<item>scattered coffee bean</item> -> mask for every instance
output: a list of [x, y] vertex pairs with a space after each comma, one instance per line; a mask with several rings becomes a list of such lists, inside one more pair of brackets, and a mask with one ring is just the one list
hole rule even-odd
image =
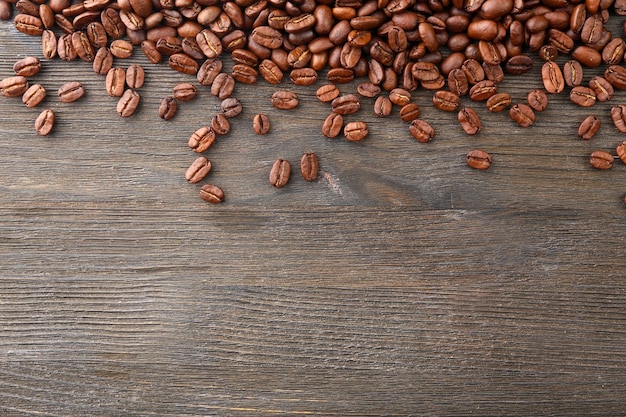
[[390, 115], [392, 110], [393, 104], [390, 99], [386, 96], [378, 96], [374, 104], [374, 114], [378, 117], [386, 117]]
[[76, 101], [84, 96], [85, 90], [82, 83], [76, 81], [72, 81], [64, 84], [58, 89], [58, 96], [61, 102], [66, 103], [70, 103]]
[[356, 122], [351, 122], [346, 124], [344, 128], [344, 137], [349, 141], [353, 142], [360, 141], [367, 137], [369, 133], [368, 127], [366, 122], [358, 121]]
[[616, 105], [612, 107], [610, 111], [610, 115], [615, 127], [622, 133], [626, 133], [626, 105], [620, 104], [621, 105]]
[[41, 64], [40, 60], [36, 57], [29, 56], [21, 59], [13, 64], [13, 70], [17, 76], [31, 77], [39, 73], [41, 69]]
[[402, 121], [406, 122], [410, 122], [416, 119], [420, 116], [421, 110], [417, 104], [413, 103], [408, 103], [401, 108], [399, 114]]
[[178, 105], [177, 100], [174, 96], [170, 96], [163, 98], [159, 106], [158, 113], [159, 117], [164, 120], [169, 120], [173, 118], [176, 114], [178, 109]]
[[594, 115], [590, 115], [583, 120], [580, 124], [578, 130], [578, 134], [581, 139], [586, 140], [590, 140], [599, 130], [601, 126], [601, 119]]
[[227, 117], [223, 113], [219, 113], [212, 117], [211, 126], [214, 132], [218, 135], [225, 135], [229, 133], [231, 129], [230, 123]]
[[467, 153], [466, 158], [467, 165], [475, 169], [481, 170], [485, 170], [489, 169], [492, 163], [492, 158], [490, 154], [482, 150], [472, 150]]
[[334, 138], [338, 136], [341, 132], [343, 128], [343, 124], [344, 120], [342, 115], [333, 112], [328, 116], [323, 123], [322, 128], [322, 133], [325, 137], [330, 138]]
[[129, 88], [134, 89], [138, 89], [142, 87], [144, 83], [145, 79], [145, 72], [144, 68], [140, 65], [136, 64], [131, 64], [126, 71], [126, 83]]
[[188, 145], [193, 151], [197, 153], [201, 153], [205, 151], [216, 141], [216, 135], [211, 126], [205, 126], [196, 130], [190, 137], [188, 141]]
[[621, 161], [626, 164], [626, 141], [621, 142], [616, 148], [616, 152]]
[[105, 83], [105, 88], [108, 95], [114, 97], [121, 97], [125, 90], [126, 86], [126, 72], [123, 68], [119, 67], [114, 67], [109, 70], [106, 76]]
[[268, 116], [264, 114], [256, 114], [253, 119], [253, 129], [257, 135], [264, 135], [270, 132], [270, 121]]
[[211, 184], [206, 184], [201, 187], [200, 196], [204, 201], [215, 204], [222, 203], [224, 200], [224, 194], [221, 188]]
[[434, 129], [429, 123], [424, 120], [420, 119], [414, 119], [409, 126], [409, 131], [414, 138], [419, 142], [426, 143], [432, 141], [435, 135]]
[[460, 124], [465, 133], [469, 135], [474, 135], [480, 132], [482, 125], [480, 118], [476, 111], [471, 108], [464, 108], [460, 110], [457, 117]]
[[487, 109], [491, 112], [500, 112], [504, 110], [510, 106], [511, 102], [511, 98], [509, 94], [503, 92], [501, 93], [497, 93], [492, 96], [488, 99], [486, 103]]
[[185, 175], [186, 180], [191, 183], [196, 183], [200, 181], [205, 178], [210, 171], [212, 166], [211, 162], [204, 156], [200, 156], [194, 160], [194, 161], [189, 167], [186, 172]]
[[273, 93], [271, 97], [271, 103], [275, 108], [285, 110], [293, 109], [297, 107], [299, 103], [298, 95], [293, 92], [285, 90], [281, 90]]
[[290, 177], [291, 166], [289, 161], [283, 159], [279, 159], [274, 162], [269, 175], [269, 180], [271, 185], [277, 188], [281, 188], [285, 186], [288, 182]]
[[185, 102], [190, 101], [196, 97], [197, 93], [197, 88], [193, 84], [184, 82], [185, 83], [180, 83], [173, 87], [173, 93], [174, 96], [177, 100]]
[[45, 136], [49, 135], [53, 128], [55, 123], [55, 112], [51, 109], [46, 109], [41, 112], [35, 121], [35, 129], [38, 135]]
[[46, 91], [44, 87], [40, 84], [33, 84], [25, 91], [22, 97], [22, 101], [26, 106], [30, 108], [35, 107], [41, 103], [46, 96]]
[[528, 127], [534, 124], [535, 120], [535, 115], [533, 110], [527, 105], [523, 103], [518, 103], [511, 107], [509, 111], [510, 118], [517, 123], [520, 127]]
[[443, 90], [439, 90], [434, 93], [432, 100], [435, 107], [440, 110], [449, 112], [456, 111], [460, 105], [460, 97], [454, 93], [450, 91]]
[[606, 170], [612, 168], [614, 163], [614, 157], [607, 152], [598, 150], [591, 153], [590, 158], [590, 162], [591, 166], [599, 170]]
[[316, 154], [312, 152], [306, 152], [302, 157], [300, 163], [301, 172], [302, 176], [305, 180], [310, 182], [315, 180], [318, 176], [319, 166], [318, 158]]
[[243, 110], [242, 104], [239, 99], [231, 97], [224, 99], [221, 103], [221, 110], [224, 115], [228, 118], [233, 118], [239, 115]]
[[3, 96], [8, 97], [18, 97], [24, 94], [25, 91], [29, 88], [29, 84], [27, 78], [23, 76], [14, 76], [5, 78], [0, 81], [0, 92]]
[[537, 112], [542, 112], [547, 109], [549, 100], [547, 95], [545, 91], [541, 89], [534, 89], [529, 92], [527, 96], [527, 100], [529, 107], [533, 110]]
[[549, 61], [544, 63], [542, 67], [542, 78], [544, 86], [547, 92], [553, 94], [557, 94], [562, 92], [565, 86], [564, 78], [561, 70], [559, 66], [555, 61]]
[[134, 90], [128, 88], [123, 94], [118, 101], [116, 108], [117, 113], [122, 117], [129, 117], [133, 115], [138, 107], [140, 102], [140, 94]]
[[353, 114], [359, 111], [360, 107], [360, 101], [357, 95], [353, 94], [347, 94], [338, 97], [331, 101], [331, 108], [333, 112], [343, 115]]
[[340, 95], [340, 91], [335, 84], [327, 84], [318, 88], [316, 92], [316, 96], [318, 100], [325, 103], [332, 101]]

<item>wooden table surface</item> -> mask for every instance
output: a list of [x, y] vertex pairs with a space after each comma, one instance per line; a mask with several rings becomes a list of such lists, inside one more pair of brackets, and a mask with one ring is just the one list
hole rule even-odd
[[[230, 132], [205, 153], [215, 167], [204, 182], [190, 186], [183, 175], [196, 156], [187, 146], [187, 138], [219, 111], [219, 101], [204, 87], [193, 102], [181, 103], [178, 115], [167, 123], [156, 116], [159, 103], [177, 82], [194, 80], [136, 54], [118, 65], [141, 64], [147, 69], [140, 110], [126, 120], [115, 114], [115, 100], [104, 94], [104, 80], [85, 62], [44, 61], [43, 71], [31, 80], [44, 84], [50, 94], [39, 109], [28, 109], [17, 99], [0, 98], [0, 416], [203, 416], [336, 415], [340, 416], [451, 415], [623, 415], [626, 390], [626, 206], [626, 166], [618, 160], [611, 171], [597, 171], [589, 166], [589, 154], [596, 149], [611, 151], [626, 137], [613, 128], [608, 113], [612, 104], [626, 102], [626, 92], [619, 92], [613, 101], [586, 110], [570, 104], [566, 94], [550, 97], [551, 104], [530, 129], [520, 128], [504, 114], [488, 114], [483, 104], [462, 100], [483, 115], [483, 132], [473, 138], [463, 134], [454, 115], [432, 108], [430, 91], [416, 90], [413, 98], [437, 133], [431, 144], [417, 143], [395, 113], [383, 120], [372, 116], [373, 100], [364, 98], [361, 112], [348, 118], [368, 122], [371, 135], [358, 144], [321, 136], [320, 126], [330, 107], [315, 100], [316, 87], [271, 86], [262, 80], [253, 86], [238, 85], [234, 93], [245, 105]], [[11, 22], [0, 22], [0, 78], [8, 77], [17, 58], [40, 54], [39, 40], [16, 32]], [[541, 87], [538, 65], [524, 77], [508, 77], [499, 87], [520, 103], [530, 89]], [[295, 169], [289, 185], [277, 190], [267, 183], [271, 163], [279, 157], [291, 161]], [[297, 91], [302, 102], [294, 112], [272, 109], [268, 98], [278, 87]], [[298, 173], [299, 157], [308, 150], [318, 153], [321, 170], [319, 180], [307, 184]], [[88, 94], [73, 105], [60, 103], [54, 92], [64, 81], [83, 81]], [[33, 121], [44, 106], [57, 111], [58, 125], [49, 137], [35, 135]], [[465, 163], [465, 152], [479, 147], [493, 154], [494, 164], [488, 171], [471, 170]], [[604, 127], [590, 142], [577, 138], [577, 123], [592, 112], [600, 117]], [[198, 198], [200, 185], [210, 181], [227, 194], [223, 205], [211, 205]], [[252, 115], [263, 112], [271, 117], [271, 133], [263, 138], [252, 133]], [[340, 86], [343, 93], [355, 92], [355, 83]]]

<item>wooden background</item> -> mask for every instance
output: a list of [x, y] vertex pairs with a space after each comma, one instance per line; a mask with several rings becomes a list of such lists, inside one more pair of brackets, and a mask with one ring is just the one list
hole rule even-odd
[[[158, 104], [177, 82], [193, 80], [162, 65], [153, 66], [139, 53], [118, 65], [145, 64], [148, 78], [137, 115], [123, 120], [88, 63], [45, 61], [43, 71], [31, 80], [43, 83], [51, 94], [38, 110], [25, 108], [18, 99], [0, 99], [0, 416], [203, 416], [336, 415], [340, 416], [479, 415], [624, 415], [626, 387], [625, 165], [618, 161], [610, 172], [592, 170], [587, 158], [594, 149], [611, 151], [625, 138], [612, 126], [608, 113], [612, 104], [626, 101], [626, 92], [591, 109], [575, 108], [565, 94], [554, 97], [531, 129], [521, 129], [504, 114], [489, 114], [482, 103], [463, 102], [483, 115], [483, 133], [466, 137], [456, 122], [456, 116], [431, 108], [429, 91], [414, 92], [414, 99], [438, 133], [429, 145], [415, 142], [395, 112], [386, 120], [372, 116], [373, 100], [364, 100], [361, 112], [347, 119], [368, 121], [371, 135], [359, 144], [322, 137], [320, 127], [330, 108], [315, 99], [315, 87], [297, 88], [302, 104], [293, 113], [270, 108], [269, 97], [276, 88], [262, 81], [253, 86], [237, 86], [235, 94], [246, 106], [229, 135], [220, 138], [207, 153], [215, 168], [202, 184], [187, 185], [183, 173], [196, 156], [187, 146], [187, 138], [219, 110], [219, 101], [204, 87], [195, 101], [181, 104], [178, 115], [168, 123], [157, 117]], [[40, 56], [39, 40], [15, 32], [10, 21], [0, 23], [0, 79], [12, 74], [12, 62], [26, 55]], [[509, 78], [499, 87], [521, 102], [530, 88], [541, 87], [538, 67], [524, 77]], [[278, 191], [267, 183], [270, 166], [277, 157], [290, 160], [296, 169], [288, 186]], [[301, 156], [307, 150], [318, 153], [322, 173], [316, 182], [306, 183], [296, 170]], [[79, 79], [87, 88], [87, 96], [74, 104], [61, 104], [54, 92], [63, 82]], [[43, 139], [34, 133], [33, 122], [44, 105], [58, 112], [55, 133]], [[495, 163], [486, 173], [466, 167], [464, 154], [476, 147], [492, 153]], [[576, 137], [578, 122], [593, 112], [602, 118], [602, 131], [588, 143]], [[200, 185], [209, 181], [223, 188], [227, 198], [223, 205], [209, 205], [198, 197]], [[272, 132], [263, 138], [252, 133], [251, 121], [257, 111], [270, 115]], [[343, 93], [354, 92], [356, 84], [340, 86]]]

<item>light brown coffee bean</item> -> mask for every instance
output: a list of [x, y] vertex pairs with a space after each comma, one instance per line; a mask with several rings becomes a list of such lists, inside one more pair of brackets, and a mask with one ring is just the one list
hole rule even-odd
[[235, 78], [229, 74], [222, 72], [216, 76], [211, 86], [210, 90], [212, 95], [216, 96], [220, 99], [223, 100], [230, 97], [234, 91], [235, 83]]
[[622, 90], [626, 89], [626, 69], [620, 65], [611, 65], [606, 68], [604, 73], [604, 77], [615, 89]]
[[94, 57], [92, 65], [94, 72], [99, 75], [107, 75], [113, 64], [113, 56], [107, 47], [99, 48]]
[[416, 119], [420, 116], [421, 110], [417, 104], [413, 103], [408, 103], [401, 108], [399, 114], [401, 120], [405, 122], [411, 122]]
[[270, 132], [270, 121], [269, 117], [265, 114], [256, 114], [253, 119], [253, 129], [257, 135], [264, 135]]
[[126, 84], [126, 72], [123, 68], [119, 67], [114, 67], [109, 70], [106, 76], [105, 83], [105, 88], [108, 95], [112, 97], [121, 97], [125, 90]]
[[306, 68], [299, 68], [293, 69], [290, 73], [290, 79], [293, 84], [301, 86], [305, 86], [312, 85], [316, 83], [318, 78], [318, 73], [312, 68], [304, 67]]
[[228, 118], [233, 118], [238, 116], [243, 110], [243, 106], [240, 100], [232, 97], [228, 97], [222, 101], [220, 106], [223, 114]]
[[200, 156], [196, 158], [186, 171], [185, 176], [186, 180], [190, 183], [195, 183], [199, 182], [207, 176], [211, 169], [212, 165], [210, 161], [204, 156]]
[[547, 95], [544, 90], [540, 89], [534, 89], [529, 92], [527, 96], [527, 100], [528, 104], [534, 111], [538, 112], [542, 112], [546, 110], [548, 106], [549, 100]]
[[353, 114], [357, 112], [360, 108], [360, 101], [357, 95], [353, 94], [345, 94], [334, 99], [331, 103], [331, 107], [333, 112], [344, 115]]
[[542, 78], [544, 86], [547, 92], [553, 94], [557, 94], [562, 92], [565, 86], [564, 78], [561, 70], [558, 64], [554, 61], [550, 61], [544, 63], [542, 67]]
[[221, 188], [211, 184], [206, 184], [201, 187], [200, 193], [200, 197], [205, 201], [214, 204], [218, 204], [224, 202], [224, 193]]
[[85, 89], [81, 83], [76, 81], [64, 83], [58, 90], [58, 96], [61, 102], [66, 103], [70, 103], [76, 101], [82, 97], [83, 97], [85, 93]]
[[46, 91], [42, 84], [33, 84], [25, 91], [22, 97], [22, 101], [26, 106], [30, 108], [35, 107], [43, 101], [46, 96]]
[[164, 97], [161, 102], [158, 110], [158, 114], [161, 119], [165, 120], [169, 120], [173, 118], [176, 114], [178, 109], [178, 104], [176, 98], [172, 96]]
[[131, 64], [126, 71], [126, 83], [130, 89], [138, 89], [142, 87], [145, 81], [145, 73], [144, 69], [141, 65], [135, 64]]
[[217, 135], [225, 135], [229, 133], [231, 129], [230, 123], [227, 117], [223, 113], [219, 113], [212, 117], [211, 126], [212, 128]]
[[616, 105], [612, 107], [610, 111], [610, 115], [615, 127], [622, 133], [626, 133], [626, 105], [620, 104], [621, 105]]
[[369, 82], [364, 82], [366, 83], [362, 83], [357, 86], [357, 93], [364, 97], [372, 98], [376, 96], [381, 93], [381, 88], [378, 86]]
[[485, 170], [489, 169], [492, 164], [492, 158], [490, 154], [482, 150], [476, 149], [468, 152], [466, 156], [466, 162], [469, 167], [480, 170]]
[[353, 142], [360, 141], [366, 138], [369, 133], [368, 126], [365, 122], [359, 121], [354, 122], [350, 122], [345, 125], [343, 132], [345, 138], [349, 141]]
[[613, 155], [612, 155], [607, 152], [599, 150], [591, 152], [590, 158], [590, 162], [591, 166], [599, 170], [606, 170], [612, 168], [614, 163], [614, 159]]
[[42, 136], [46, 136], [50, 134], [55, 124], [55, 112], [51, 109], [46, 109], [41, 112], [35, 121], [35, 129], [38, 135]]
[[475, 135], [481, 131], [482, 125], [480, 118], [476, 111], [471, 108], [463, 108], [458, 112], [457, 119], [465, 133], [469, 135]]
[[581, 84], [583, 79], [583, 67], [579, 62], [574, 60], [570, 60], [564, 64], [563, 72], [564, 80], [565, 84], [571, 87], [577, 86]]
[[45, 28], [40, 18], [38, 17], [22, 13], [15, 15], [14, 21], [14, 25], [17, 30], [27, 35], [36, 36], [40, 36], [43, 32]]
[[440, 110], [449, 112], [456, 111], [460, 105], [460, 97], [454, 93], [450, 91], [444, 90], [439, 90], [434, 93], [432, 100], [435, 107]]
[[411, 102], [412, 96], [410, 92], [404, 89], [400, 88], [395, 88], [390, 91], [389, 95], [389, 99], [392, 103], [401, 107]]
[[318, 100], [324, 103], [330, 102], [336, 98], [340, 95], [340, 91], [335, 84], [327, 84], [318, 88], [316, 92], [316, 96]]
[[216, 139], [216, 135], [211, 126], [203, 126], [205, 127], [198, 128], [191, 136], [188, 141], [188, 145], [193, 151], [197, 153], [201, 153], [207, 150], [211, 146], [212, 146]]
[[271, 103], [274, 107], [278, 109], [285, 110], [293, 109], [297, 107], [299, 103], [298, 95], [294, 92], [286, 90], [280, 90], [273, 93], [271, 97]]
[[578, 130], [578, 135], [581, 139], [586, 140], [590, 140], [599, 130], [601, 126], [601, 119], [594, 115], [590, 115], [583, 120], [580, 124]]
[[190, 101], [196, 97], [197, 93], [197, 87], [190, 83], [184, 82], [178, 84], [174, 86], [172, 91], [174, 96], [177, 100], [185, 102]]
[[503, 92], [501, 93], [497, 93], [492, 96], [488, 99], [486, 103], [487, 109], [491, 112], [499, 112], [504, 110], [510, 106], [511, 102], [511, 98], [509, 94]]
[[0, 92], [3, 96], [8, 97], [18, 97], [24, 94], [25, 91], [29, 88], [29, 84], [27, 78], [23, 76], [12, 76], [0, 80]]
[[510, 118], [517, 123], [520, 127], [528, 127], [534, 124], [535, 119], [535, 115], [533, 110], [527, 105], [523, 103], [518, 103], [511, 107], [509, 111]]
[[201, 76], [200, 75], [198, 62], [186, 54], [182, 53], [175, 53], [170, 56], [168, 60], [168, 65], [174, 70], [184, 74]]
[[392, 110], [393, 104], [390, 99], [386, 96], [380, 96], [375, 100], [374, 107], [374, 114], [378, 117], [386, 117], [390, 115]]
[[57, 56], [58, 43], [57, 38], [55, 34], [52, 30], [45, 30], [41, 36], [41, 42], [42, 56], [46, 59], [52, 59]]
[[485, 101], [492, 96], [497, 93], [497, 86], [495, 82], [491, 80], [483, 80], [480, 81], [470, 88], [469, 93], [470, 99], [473, 101]]
[[612, 85], [602, 76], [595, 76], [590, 79], [588, 86], [594, 91], [596, 97], [596, 101], [601, 102], [605, 102], [613, 98], [614, 94], [614, 90]]
[[579, 85], [572, 88], [569, 95], [570, 101], [582, 107], [588, 107], [593, 106], [596, 102], [596, 97], [595, 93], [591, 88]]
[[140, 101], [140, 94], [134, 90], [128, 88], [123, 94], [118, 101], [116, 108], [117, 113], [122, 117], [129, 117], [133, 115], [136, 111], [139, 105]]
[[616, 148], [616, 152], [621, 161], [626, 164], [626, 141], [621, 142]]
[[306, 181], [311, 182], [317, 179], [319, 170], [319, 163], [318, 158], [316, 154], [312, 152], [306, 152], [302, 157], [300, 163], [300, 167], [302, 176]]
[[414, 138], [419, 142], [426, 143], [432, 141], [435, 136], [435, 132], [433, 127], [429, 123], [424, 120], [420, 119], [414, 119], [409, 126], [409, 131]]
[[271, 185], [277, 188], [281, 188], [285, 186], [288, 182], [290, 177], [291, 166], [288, 160], [281, 159], [277, 159], [273, 164], [269, 176], [269, 181]]
[[341, 132], [343, 128], [343, 116], [337, 113], [333, 113], [329, 114], [323, 123], [322, 128], [322, 133], [325, 137], [330, 138], [334, 138], [338, 136]]
[[40, 60], [36, 57], [29, 56], [21, 59], [14, 63], [13, 67], [14, 73], [18, 76], [30, 77], [35, 75], [40, 72], [42, 66]]

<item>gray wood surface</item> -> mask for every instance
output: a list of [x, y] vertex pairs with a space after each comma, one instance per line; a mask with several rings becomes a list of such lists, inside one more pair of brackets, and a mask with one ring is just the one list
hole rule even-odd
[[[118, 65], [144, 64], [148, 75], [139, 112], [128, 120], [116, 116], [115, 101], [104, 93], [103, 81], [88, 64], [45, 60], [43, 71], [33, 79], [48, 88], [49, 96], [38, 110], [25, 108], [18, 99], [0, 99], [0, 416], [207, 416], [336, 415], [345, 416], [438, 415], [623, 415], [626, 389], [625, 165], [618, 161], [607, 173], [591, 169], [587, 158], [594, 149], [612, 151], [625, 138], [612, 125], [607, 111], [613, 103], [626, 102], [626, 92], [591, 109], [574, 108], [565, 95], [555, 96], [530, 130], [517, 127], [505, 114], [489, 114], [480, 103], [463, 102], [483, 115], [484, 131], [476, 137], [465, 136], [454, 115], [430, 107], [431, 94], [420, 89], [413, 97], [438, 133], [429, 145], [414, 141], [395, 112], [386, 120], [373, 117], [371, 100], [363, 100], [363, 110], [349, 119], [367, 121], [372, 134], [360, 144], [322, 137], [319, 125], [330, 109], [315, 99], [315, 87], [297, 88], [302, 103], [293, 113], [272, 109], [268, 99], [276, 88], [262, 81], [253, 86], [237, 86], [235, 95], [245, 104], [244, 113], [233, 122], [233, 130], [206, 152], [215, 169], [200, 185], [187, 185], [183, 173], [196, 156], [187, 146], [187, 138], [219, 110], [219, 101], [204, 87], [195, 101], [181, 104], [179, 114], [168, 123], [157, 118], [157, 106], [177, 82], [193, 80], [136, 55]], [[17, 33], [10, 22], [0, 22], [0, 79], [10, 75], [16, 58], [40, 54], [38, 40]], [[524, 77], [509, 78], [499, 87], [521, 102], [529, 89], [541, 86], [538, 67]], [[277, 157], [290, 160], [296, 169], [288, 186], [278, 191], [267, 183], [270, 166]], [[321, 178], [309, 184], [296, 172], [301, 154], [310, 150], [319, 154]], [[55, 96], [56, 89], [69, 79], [84, 82], [88, 94], [77, 103], [61, 104]], [[37, 137], [32, 127], [36, 116], [44, 106], [56, 110], [59, 124], [48, 138]], [[587, 143], [576, 136], [577, 123], [593, 111], [604, 123], [599, 135]], [[465, 166], [465, 153], [477, 147], [492, 153], [495, 164], [484, 173]], [[198, 198], [199, 186], [207, 181], [224, 188], [226, 202], [212, 206]], [[263, 138], [252, 133], [251, 120], [258, 111], [269, 114], [273, 131]], [[356, 84], [340, 86], [343, 92], [354, 92]]]

